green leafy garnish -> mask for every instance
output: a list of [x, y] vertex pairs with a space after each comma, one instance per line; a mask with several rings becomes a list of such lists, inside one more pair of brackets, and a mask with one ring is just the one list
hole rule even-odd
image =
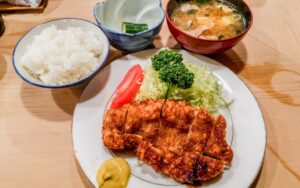
[[152, 66], [154, 70], [158, 71], [159, 77], [162, 81], [168, 84], [179, 87], [180, 88], [189, 88], [193, 84], [194, 74], [186, 68], [186, 66], [182, 63], [183, 59], [181, 54], [171, 50], [165, 49], [163, 50], [162, 50], [151, 58], [152, 60]]
[[164, 99], [166, 96], [168, 89], [168, 84], [162, 81], [161, 80], [159, 77], [159, 73], [155, 70], [154, 70], [152, 66], [147, 66], [144, 70], [144, 78], [143, 82], [135, 99], [135, 101], [139, 101], [138, 102], [145, 100], [152, 99], [154, 100], [159, 99]]
[[[175, 63], [174, 59], [178, 59], [176, 58], [169, 58], [173, 61], [167, 64], [159, 69], [159, 71], [154, 70], [153, 65], [147, 67], [144, 71], [145, 77], [138, 94], [135, 99], [135, 101], [141, 101], [149, 99], [172, 99], [181, 101], [181, 100], [189, 102], [192, 106], [197, 107], [203, 107], [212, 113], [217, 111], [218, 108], [226, 103], [228, 99], [224, 101], [221, 94], [222, 86], [218, 78], [207, 67], [196, 64], [189, 63], [184, 61], [180, 55], [181, 58], [178, 58], [180, 61], [179, 63]], [[156, 60], [160, 59], [159, 56], [168, 54], [174, 56], [178, 56], [179, 53], [169, 50], [161, 50], [165, 52], [160, 52], [156, 54]], [[189, 84], [190, 88], [186, 88]]]
[[221, 91], [222, 87], [219, 82], [218, 78], [207, 68], [196, 64], [190, 64], [184, 61], [184, 63], [189, 70], [194, 73], [195, 77], [194, 76], [194, 81], [191, 87], [187, 89], [184, 89], [176, 87], [170, 87], [167, 98], [168, 99], [182, 100], [187, 101], [195, 107], [202, 107], [206, 108], [210, 112], [214, 112], [224, 103], [220, 100], [221, 98]]
[[219, 35], [218, 38], [220, 40], [224, 38], [226, 36], [222, 35]]
[[241, 33], [241, 29], [236, 29], [236, 34], [237, 34]]
[[172, 86], [177, 86], [180, 88], [187, 89], [185, 88], [190, 88], [193, 83], [194, 79], [194, 74], [186, 68], [186, 66], [182, 63], [176, 63], [174, 64], [170, 64], [163, 67], [159, 72], [159, 77], [162, 81], [174, 85]]
[[163, 50], [161, 50], [158, 54], [154, 55], [151, 59], [152, 61], [152, 65], [154, 69], [154, 70], [158, 71], [163, 67], [172, 63], [181, 63], [183, 59], [181, 54], [177, 53], [177, 52], [166, 49]]

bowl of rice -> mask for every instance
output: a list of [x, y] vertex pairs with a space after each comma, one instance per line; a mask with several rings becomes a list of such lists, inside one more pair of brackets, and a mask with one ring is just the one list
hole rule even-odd
[[63, 18], [46, 22], [35, 27], [29, 31], [20, 39], [15, 48], [12, 57], [13, 65], [17, 74], [25, 81], [33, 85], [46, 88], [63, 88], [73, 86], [84, 82], [96, 75], [104, 64], [108, 56], [110, 44], [104, 32], [96, 25], [86, 20], [75, 18]]

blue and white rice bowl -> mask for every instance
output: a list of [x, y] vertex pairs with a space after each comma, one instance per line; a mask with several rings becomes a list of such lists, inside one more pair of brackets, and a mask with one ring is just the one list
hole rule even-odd
[[[46, 22], [39, 25], [33, 28], [24, 35], [22, 37], [18, 42], [14, 50], [12, 58], [13, 65], [17, 74], [25, 81], [33, 85], [46, 88], [63, 88], [72, 86], [80, 84], [90, 79], [96, 75], [104, 64], [109, 54], [110, 46], [109, 42], [104, 32], [96, 25], [89, 21], [77, 18], [60, 18], [62, 19], [57, 19]], [[68, 27], [72, 27], [81, 28], [85, 31], [91, 31], [95, 33], [99, 36], [101, 42], [101, 46], [102, 50], [97, 67], [86, 76], [78, 80], [68, 83], [60, 85], [52, 85], [46, 84], [39, 79], [35, 77], [26, 70], [22, 64], [22, 58], [28, 49], [28, 47], [33, 41], [35, 36], [39, 35], [44, 29], [54, 25], [59, 29], [67, 29]]]

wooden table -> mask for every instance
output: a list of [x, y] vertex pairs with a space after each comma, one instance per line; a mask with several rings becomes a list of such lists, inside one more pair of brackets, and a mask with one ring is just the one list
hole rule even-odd
[[[71, 126], [72, 114], [77, 101], [84, 88], [83, 86], [56, 90], [44, 89], [32, 86], [24, 82], [18, 77], [13, 69], [11, 59], [13, 48], [20, 37], [33, 26], [51, 19], [62, 17], [78, 17], [94, 21], [91, 8], [98, 0], [49, 0], [48, 5], [43, 12], [36, 12], [9, 14], [3, 14], [6, 24], [6, 31], [0, 39], [0, 188], [17, 188], [22, 187], [27, 188], [72, 188], [91, 187], [77, 163], [73, 154], [71, 138]], [[264, 163], [259, 178], [254, 182], [253, 187], [300, 187], [300, 85], [300, 23], [298, 19], [300, 15], [300, 3], [296, 0], [247, 0], [254, 13], [254, 24], [250, 32], [239, 45], [225, 53], [212, 57], [232, 69], [250, 88], [256, 97], [261, 107], [266, 122], [267, 136], [267, 145]], [[159, 37], [154, 41], [154, 46], [158, 48], [167, 46], [173, 48], [179, 47], [170, 34], [165, 23]], [[112, 48], [109, 61], [125, 55]]]

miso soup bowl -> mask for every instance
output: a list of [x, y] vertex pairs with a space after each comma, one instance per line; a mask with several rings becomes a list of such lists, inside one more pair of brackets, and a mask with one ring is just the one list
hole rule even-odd
[[[163, 22], [165, 17], [165, 13], [162, 7], [160, 0], [109, 0], [97, 3], [94, 7], [93, 11], [96, 21], [98, 25], [105, 33], [109, 39], [111, 45], [120, 50], [130, 52], [138, 51], [144, 49], [150, 45], [160, 31]], [[122, 32], [122, 22], [143, 23], [147, 23], [149, 28], [148, 30], [133, 34], [130, 34]]]
[[245, 17], [246, 27], [244, 31], [233, 37], [228, 39], [214, 40], [197, 38], [190, 35], [181, 30], [174, 25], [170, 18], [175, 8], [178, 4], [178, 0], [169, 0], [167, 4], [166, 11], [166, 17], [168, 26], [170, 31], [179, 44], [184, 48], [188, 50], [202, 54], [214, 54], [221, 53], [232, 48], [234, 46], [244, 37], [251, 27], [253, 22], [253, 16], [251, 11], [248, 5], [244, 1], [240, 0], [222, 0], [229, 3], [235, 6], [237, 10]]

